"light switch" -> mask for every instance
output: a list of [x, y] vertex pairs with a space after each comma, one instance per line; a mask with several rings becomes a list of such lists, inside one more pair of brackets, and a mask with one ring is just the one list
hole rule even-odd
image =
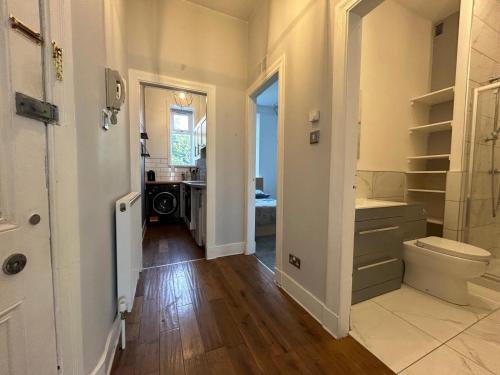
[[319, 130], [315, 130], [310, 132], [310, 144], [315, 144], [319, 143], [320, 136], [320, 132]]
[[318, 122], [320, 119], [320, 111], [318, 110], [313, 110], [309, 112], [309, 122], [312, 123]]

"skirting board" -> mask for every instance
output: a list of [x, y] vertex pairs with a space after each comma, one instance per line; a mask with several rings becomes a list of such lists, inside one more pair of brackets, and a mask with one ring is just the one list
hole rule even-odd
[[238, 243], [234, 243], [222, 245], [213, 246], [207, 249], [207, 259], [214, 259], [220, 257], [234, 255], [243, 254], [245, 250], [245, 242], [240, 242]]
[[326, 305], [311, 293], [304, 288], [292, 278], [280, 269], [275, 268], [275, 273], [278, 284], [284, 291], [300, 305], [314, 318], [322, 325], [324, 329], [334, 337], [339, 339], [338, 330], [338, 322], [339, 320], [338, 315], [326, 307]]
[[91, 373], [91, 375], [109, 375], [111, 371], [118, 341], [120, 336], [120, 328], [121, 320], [119, 315], [117, 315], [109, 333], [106, 342], [103, 352], [95, 368]]

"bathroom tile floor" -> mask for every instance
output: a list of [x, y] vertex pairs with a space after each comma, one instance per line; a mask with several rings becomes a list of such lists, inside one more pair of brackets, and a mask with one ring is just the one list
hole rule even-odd
[[[350, 335], [374, 354], [396, 373], [407, 374], [500, 374], [500, 293], [493, 298], [488, 290], [488, 299], [478, 294], [471, 294], [471, 304], [465, 307], [452, 304], [404, 285], [400, 289], [351, 306], [351, 330]], [[474, 293], [481, 293], [481, 287], [474, 286]]]

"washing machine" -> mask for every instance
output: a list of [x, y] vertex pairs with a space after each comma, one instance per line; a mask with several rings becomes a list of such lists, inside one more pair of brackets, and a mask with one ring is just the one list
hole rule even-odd
[[180, 221], [180, 184], [169, 184], [155, 183], [146, 185], [146, 212], [148, 223], [176, 223]]

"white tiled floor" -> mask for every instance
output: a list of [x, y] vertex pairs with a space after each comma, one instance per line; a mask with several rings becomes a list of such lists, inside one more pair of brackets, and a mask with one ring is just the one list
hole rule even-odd
[[471, 306], [463, 307], [451, 304], [404, 285], [401, 289], [352, 306], [351, 317], [351, 335], [397, 373], [408, 374], [442, 375], [451, 374], [500, 374], [500, 313], [500, 304], [474, 296]]

